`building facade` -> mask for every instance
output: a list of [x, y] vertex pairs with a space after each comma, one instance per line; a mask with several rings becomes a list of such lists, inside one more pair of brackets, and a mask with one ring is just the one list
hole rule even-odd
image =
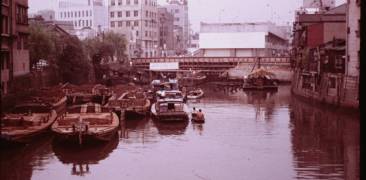
[[28, 37], [28, 11], [27, 13], [28, 5], [28, 0], [2, 0], [1, 3], [2, 28], [1, 31], [1, 94], [8, 94], [13, 86], [16, 84], [16, 80], [28, 75], [30, 71], [29, 64]]
[[173, 55], [175, 54], [174, 47], [174, 16], [169, 12], [168, 12], [167, 8], [163, 7], [159, 7], [158, 9], [159, 17], [159, 47], [160, 53], [159, 55], [164, 57], [168, 56]]
[[[57, 0], [57, 3], [55, 13], [55, 19], [58, 21], [66, 21], [70, 22], [74, 25], [75, 33], [81, 40], [87, 37], [93, 37], [99, 32], [108, 30], [108, 7], [105, 5], [103, 0]], [[86, 31], [89, 34], [85, 34]]]
[[169, 12], [173, 15], [174, 19], [174, 33], [175, 49], [177, 54], [185, 54], [188, 47], [189, 47], [190, 41], [190, 27], [188, 13], [188, 4], [187, 0], [169, 0], [167, 5], [163, 6], [167, 8], [168, 12]]
[[128, 41], [129, 45], [127, 49], [129, 57], [154, 57], [158, 55], [158, 35], [159, 31], [158, 20], [158, 9], [156, 0], [109, 0], [109, 27], [113, 32], [124, 34]]
[[208, 57], [245, 57], [263, 57], [286, 56], [288, 52], [289, 45], [288, 40], [288, 31], [285, 31], [285, 28], [281, 27], [269, 22], [259, 22], [257, 23], [201, 23], [200, 27], [199, 42], [200, 51], [204, 54], [202, 55]]

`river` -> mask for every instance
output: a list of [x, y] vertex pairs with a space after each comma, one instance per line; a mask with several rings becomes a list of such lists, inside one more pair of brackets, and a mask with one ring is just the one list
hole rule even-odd
[[360, 131], [358, 114], [341, 110], [305, 102], [291, 95], [289, 86], [281, 86], [276, 93], [234, 91], [226, 89], [217, 89], [210, 87], [204, 87], [205, 97], [200, 100], [187, 102], [190, 108], [195, 107], [204, 111], [206, 119], [205, 124], [179, 123], [159, 123], [150, 119], [127, 121], [122, 123], [120, 131], [113, 141], [97, 146], [82, 148], [66, 148], [54, 142], [52, 134], [46, 134], [25, 147], [7, 148], [2, 148], [0, 152], [0, 180], [25, 180], [29, 179], [40, 180], [92, 179], [117, 180], [123, 179], [152, 180], [215, 180], [237, 180], [241, 179], [256, 180], [326, 179], [359, 179], [359, 141]]

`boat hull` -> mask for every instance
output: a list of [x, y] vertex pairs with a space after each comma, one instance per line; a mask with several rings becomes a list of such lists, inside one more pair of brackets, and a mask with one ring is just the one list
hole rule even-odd
[[79, 132], [71, 133], [56, 133], [56, 141], [67, 143], [76, 144], [87, 144], [98, 143], [107, 142], [113, 139], [117, 132], [117, 128], [107, 132], [101, 133], [77, 133]]

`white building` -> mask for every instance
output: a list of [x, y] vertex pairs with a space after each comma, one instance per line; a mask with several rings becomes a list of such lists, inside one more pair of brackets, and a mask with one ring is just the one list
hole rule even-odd
[[359, 68], [360, 62], [360, 12], [361, 0], [349, 0], [347, 4], [348, 8], [347, 9], [347, 19], [346, 19], [348, 30], [346, 38], [347, 42], [347, 50], [346, 48], [347, 59], [348, 63], [346, 63], [347, 67], [346, 68], [346, 75], [358, 77], [360, 72], [360, 66]]
[[289, 33], [288, 28], [281, 27], [269, 22], [262, 23], [201, 23], [199, 38], [199, 48], [204, 57], [252, 57], [256, 56], [265, 57], [282, 56], [287, 55], [289, 46], [288, 41]]
[[164, 6], [174, 17], [175, 35], [174, 33], [176, 51], [179, 53], [180, 50], [182, 54], [189, 46], [190, 42], [190, 29], [188, 13], [188, 5], [187, 0], [169, 0], [167, 5]]
[[158, 55], [158, 34], [159, 30], [158, 23], [158, 9], [156, 0], [109, 0], [109, 27], [113, 32], [121, 33], [125, 35], [129, 43], [128, 49], [128, 53], [130, 57], [154, 57]]
[[[57, 3], [55, 12], [55, 16], [56, 20], [61, 21], [67, 21], [72, 22], [76, 31], [75, 35], [77, 35], [81, 39], [92, 36], [95, 36], [97, 32], [104, 31], [108, 29], [108, 8], [104, 5], [103, 0], [57, 0]], [[91, 29], [93, 32], [86, 34], [84, 29]]]

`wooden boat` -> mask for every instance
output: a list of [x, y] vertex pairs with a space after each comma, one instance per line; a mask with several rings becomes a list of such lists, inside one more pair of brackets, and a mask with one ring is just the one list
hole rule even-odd
[[32, 138], [42, 133], [47, 131], [50, 126], [55, 122], [57, 115], [56, 110], [52, 109], [52, 107], [48, 104], [36, 102], [27, 102], [22, 104], [17, 105], [10, 113], [6, 113], [1, 119], [1, 130], [0, 139], [7, 142], [24, 143], [31, 142]]
[[125, 119], [133, 119], [142, 118], [149, 114], [150, 106], [150, 100], [145, 96], [144, 92], [140, 92], [130, 91], [125, 93], [117, 100], [124, 101], [123, 104], [127, 104], [127, 107], [123, 107], [125, 108], [124, 115], [125, 113]]
[[205, 75], [200, 72], [193, 71], [189, 71], [185, 73], [179, 78], [179, 84], [183, 86], [196, 86], [200, 84], [203, 84], [206, 80], [206, 75]]
[[198, 99], [202, 97], [203, 97], [204, 93], [202, 89], [198, 88], [199, 89], [192, 90], [187, 93], [187, 99]]
[[70, 84], [65, 84], [62, 89], [66, 93], [67, 99], [67, 104], [70, 105], [78, 105], [87, 103], [91, 102], [101, 104], [103, 105], [107, 103], [108, 99], [112, 96], [112, 92], [110, 89], [103, 85], [97, 84], [98, 85], [93, 85], [89, 84], [78, 86]]
[[162, 121], [183, 121], [188, 120], [188, 107], [184, 102], [183, 98], [180, 91], [166, 91], [162, 94], [164, 95], [158, 99], [156, 103], [154, 103], [151, 107], [151, 112], [154, 118], [155, 118]]
[[108, 108], [100, 106], [100, 104], [88, 103], [89, 104], [78, 105], [72, 106], [68, 108], [66, 113], [57, 118], [56, 122], [51, 127], [52, 131], [56, 133], [56, 137], [60, 140], [73, 142], [77, 142], [80, 144], [98, 141], [109, 141], [115, 134], [119, 126], [119, 120], [117, 115]]
[[244, 79], [243, 90], [275, 90], [275, 92], [278, 88], [277, 81], [274, 74], [270, 72], [263, 69], [264, 68], [260, 68], [251, 73]]

